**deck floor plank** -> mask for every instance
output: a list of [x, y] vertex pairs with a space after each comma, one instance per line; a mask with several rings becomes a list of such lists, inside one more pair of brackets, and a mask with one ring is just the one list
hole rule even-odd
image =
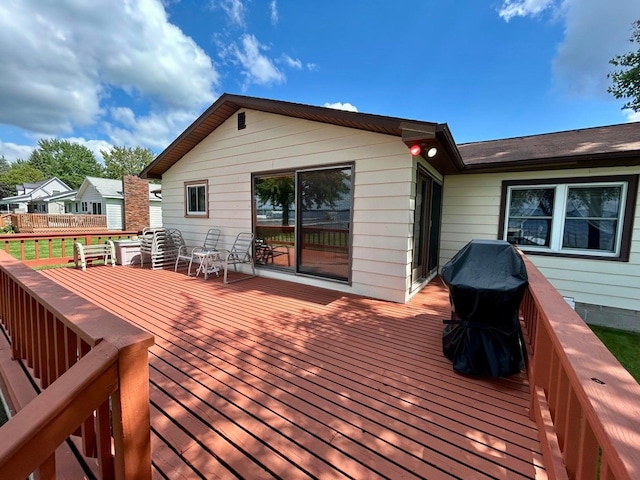
[[84, 272], [72, 269], [46, 270], [42, 274], [155, 335], [156, 343], [150, 351], [150, 384], [154, 477], [181, 478], [513, 478], [544, 478], [536, 427], [528, 418], [528, 385], [524, 374], [502, 379], [475, 379], [455, 374], [441, 350], [442, 320], [450, 315], [447, 291], [436, 280], [405, 306], [292, 283], [256, 278], [230, 285], [213, 276], [206, 281], [179, 273], [126, 267], [93, 267]]

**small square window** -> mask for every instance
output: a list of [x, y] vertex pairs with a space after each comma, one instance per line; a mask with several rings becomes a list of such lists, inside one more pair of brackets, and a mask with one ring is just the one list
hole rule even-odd
[[185, 182], [185, 216], [190, 217], [188, 216], [208, 217], [208, 186], [206, 181]]

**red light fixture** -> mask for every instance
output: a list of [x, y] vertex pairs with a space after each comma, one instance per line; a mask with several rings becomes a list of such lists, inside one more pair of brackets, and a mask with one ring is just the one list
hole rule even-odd
[[422, 151], [422, 147], [418, 144], [417, 144], [410, 146], [410, 151], [413, 156], [418, 156], [420, 155]]

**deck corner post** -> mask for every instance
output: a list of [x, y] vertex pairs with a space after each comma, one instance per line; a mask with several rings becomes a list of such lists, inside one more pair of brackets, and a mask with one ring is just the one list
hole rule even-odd
[[151, 480], [150, 410], [149, 389], [148, 345], [144, 342], [121, 348], [118, 363], [119, 387], [112, 397], [113, 432], [115, 449], [115, 479], [124, 479]]

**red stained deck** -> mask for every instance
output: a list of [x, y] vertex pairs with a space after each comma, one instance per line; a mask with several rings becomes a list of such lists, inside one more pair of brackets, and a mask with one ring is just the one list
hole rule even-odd
[[153, 470], [155, 478], [284, 478], [425, 479], [545, 478], [535, 424], [528, 418], [528, 385], [524, 374], [507, 379], [483, 380], [456, 375], [441, 350], [442, 319], [449, 317], [448, 293], [439, 281], [430, 285], [405, 306], [291, 283], [258, 278], [223, 286], [221, 278], [193, 278], [181, 273], [133, 268], [100, 266], [83, 271], [65, 268], [41, 273], [153, 334], [156, 342], [149, 352]]

